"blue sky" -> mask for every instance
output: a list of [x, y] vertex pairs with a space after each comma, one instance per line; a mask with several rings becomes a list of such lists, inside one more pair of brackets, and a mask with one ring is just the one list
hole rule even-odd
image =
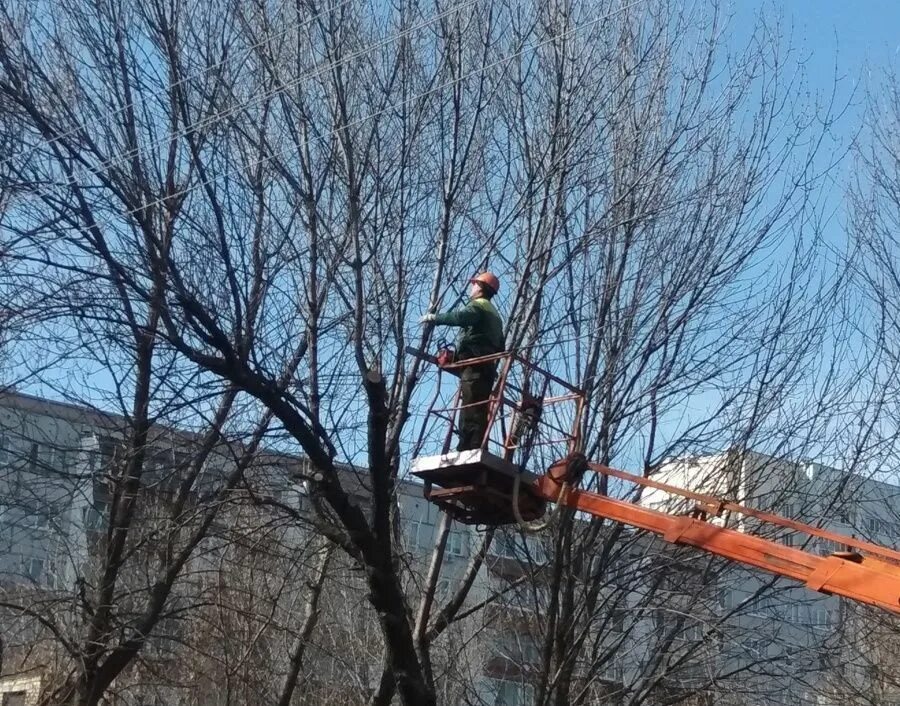
[[729, 23], [730, 34], [737, 47], [746, 38], [746, 34], [760, 15], [773, 22], [781, 17], [784, 38], [798, 53], [797, 57], [803, 60], [809, 89], [823, 96], [829, 96], [837, 78], [838, 105], [852, 101], [851, 107], [835, 127], [836, 137], [849, 141], [860, 127], [866, 89], [877, 90], [884, 78], [884, 70], [900, 68], [900, 0], [785, 0], [779, 3], [768, 0], [732, 0], [730, 7], [731, 19]]
[[[846, 148], [860, 126], [866, 88], [877, 88], [882, 79], [881, 72], [887, 68], [900, 65], [900, 0], [785, 0], [781, 2], [757, 0], [732, 0], [729, 35], [736, 47], [744, 40], [758, 13], [763, 13], [767, 20], [782, 17], [785, 40], [795, 48], [804, 61], [808, 85], [811, 90], [825, 96], [830, 95], [836, 77], [838, 81], [838, 105], [853, 99], [852, 106], [836, 125], [833, 133], [836, 149]], [[828, 210], [832, 215], [829, 225], [829, 240], [842, 241], [844, 224], [843, 193], [846, 177], [851, 173], [852, 160], [845, 160], [833, 174], [834, 181], [828, 193]]]
[[[900, 73], [900, 0], [783, 0], [779, 2], [760, 0], [732, 0], [732, 40], [739, 41], [742, 28], [750, 28], [762, 12], [764, 18], [782, 17], [785, 41], [799, 52], [805, 66], [805, 76], [809, 89], [824, 99], [836, 88], [836, 104], [849, 107], [832, 128], [833, 149], [840, 154], [850, 147], [854, 139], [866, 140], [865, 132], [861, 132], [868, 93], [877, 96], [889, 72]], [[854, 173], [853, 155], [846, 155], [831, 173], [830, 186], [825, 192], [824, 211], [830, 214], [825, 233], [826, 239], [839, 248], [847, 242], [846, 232], [847, 218], [845, 191]], [[894, 474], [886, 480], [898, 482]]]
[[[900, 58], [900, 3], [896, 0], [789, 0], [779, 3], [757, 0], [734, 0], [732, 7], [734, 14], [732, 27], [750, 26], [755, 14], [762, 12], [769, 16], [781, 15], [785, 21], [785, 32], [806, 59], [810, 87], [821, 92], [830, 92], [835, 75], [839, 80], [840, 95], [849, 99], [854, 88], [865, 89], [866, 85], [877, 86], [881, 79], [880, 72], [885, 68], [898, 65]], [[858, 124], [858, 113], [851, 112], [842, 123], [843, 131], [848, 138]], [[861, 89], [855, 99], [858, 104], [862, 103], [863, 93]]]
[[[896, 58], [900, 44], [900, 4], [894, 0], [790, 0], [782, 4], [784, 13], [794, 22], [799, 38], [804, 41], [814, 53], [812, 62], [827, 72], [834, 64], [835, 54], [840, 67], [855, 73], [861, 71], [866, 61], [883, 64]], [[754, 2], [738, 4], [763, 8], [766, 3]]]

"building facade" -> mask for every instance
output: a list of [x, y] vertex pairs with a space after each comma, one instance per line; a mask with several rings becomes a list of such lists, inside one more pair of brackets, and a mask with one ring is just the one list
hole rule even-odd
[[[673, 548], [640, 533], [602, 526], [578, 518], [571, 532], [613, 552], [607, 557], [582, 556], [566, 568], [573, 605], [572, 639], [579, 642], [569, 678], [585, 703], [664, 703], [683, 693], [681, 702], [746, 706], [753, 704], [900, 703], [900, 692], [883, 676], [894, 668], [887, 635], [874, 646], [859, 639], [866, 616], [850, 604], [693, 552]], [[12, 393], [0, 397], [0, 589], [9, 595], [73, 595], [90, 576], [91, 558], [101, 550], [111, 508], [103, 474], [115, 458], [120, 419], [75, 406]], [[508, 527], [497, 531], [479, 567], [461, 613], [468, 615], [434, 643], [435, 669], [441, 671], [441, 703], [458, 705], [525, 706], [532, 704], [547, 655], [547, 615], [561, 598], [553, 535], [526, 535]], [[721, 496], [808, 522], [823, 521], [831, 529], [894, 547], [900, 537], [900, 495], [895, 487], [812, 464], [786, 463], [751, 453], [740, 459], [728, 454], [670, 461], [656, 478], [673, 485]], [[271, 615], [272, 625], [289, 622], [301, 599], [319, 555], [314, 528], [301, 522], [286, 523], [252, 504], [238, 490], [217, 521], [220, 525], [198, 552], [174, 603], [202, 606], [207, 593], [226, 584], [233, 605], [256, 602], [253, 615]], [[227, 631], [254, 636], [254, 651], [243, 659], [257, 670], [246, 678], [250, 695], [281, 678], [288, 630], [266, 631], [218, 609], [199, 608], [203, 629], [186, 625], [174, 611], [147, 647], [153, 663], [181, 676], [165, 686], [147, 687], [155, 669], [141, 673], [141, 686], [123, 685], [111, 703], [215, 706], [227, 702], [216, 695], [230, 672], [217, 676]], [[380, 636], [372, 628], [362, 580], [353, 566], [333, 562], [323, 605], [333, 618], [310, 646], [309, 684], [320, 684], [321, 695], [301, 703], [351, 703], [375, 689], [381, 671]], [[444, 516], [422, 497], [420, 485], [406, 481], [399, 486], [397, 501], [410, 596], [422, 592]], [[485, 538], [485, 528], [451, 525], [435, 593], [440, 605], [459, 591]], [[189, 461], [193, 436], [170, 429], [153, 434], [148, 482], [164, 503], [165, 489]], [[311, 510], [302, 488], [289, 471], [303, 460], [270, 452], [263, 458], [269, 505], [295, 508], [300, 518]], [[32, 703], [43, 685], [27, 663], [6, 659], [0, 683], [0, 706]], [[6, 654], [27, 652], [36, 635], [6, 615]], [[677, 512], [680, 500], [651, 490], [639, 502]], [[208, 659], [188, 668], [178, 654], [187, 645]], [[206, 684], [202, 703], [190, 681], [202, 673]], [[721, 521], [748, 532], [760, 529], [726, 516]], [[230, 463], [223, 453], [206, 472], [219, 473]], [[828, 554], [836, 548], [822, 544], [812, 549]], [[795, 543], [793, 534], [777, 539]]]

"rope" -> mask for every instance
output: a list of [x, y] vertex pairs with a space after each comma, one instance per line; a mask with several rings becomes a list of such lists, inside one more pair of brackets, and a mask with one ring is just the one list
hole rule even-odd
[[531, 522], [525, 521], [521, 514], [519, 506], [519, 494], [521, 483], [522, 470], [515, 477], [513, 487], [513, 496], [512, 498], [513, 510], [519, 529], [524, 533], [533, 534], [544, 530], [554, 521], [559, 513], [562, 506], [562, 501], [569, 488], [568, 481], [564, 482], [561, 487], [553, 509], [548, 517], [544, 520]]

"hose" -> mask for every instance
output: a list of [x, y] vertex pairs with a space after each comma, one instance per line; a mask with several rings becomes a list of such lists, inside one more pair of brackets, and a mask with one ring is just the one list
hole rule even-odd
[[519, 499], [522, 471], [521, 470], [516, 475], [514, 480], [512, 498], [513, 512], [520, 530], [525, 533], [536, 533], [544, 530], [554, 521], [562, 506], [562, 501], [569, 488], [568, 480], [561, 485], [559, 494], [549, 516], [544, 520], [529, 522], [523, 519], [519, 506]]

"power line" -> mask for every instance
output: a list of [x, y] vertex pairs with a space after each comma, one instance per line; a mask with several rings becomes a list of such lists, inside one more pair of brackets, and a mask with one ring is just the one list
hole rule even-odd
[[[325, 9], [309, 18], [306, 22], [295, 28], [290, 26], [280, 32], [272, 34], [266, 34], [265, 38], [256, 43], [249, 46], [246, 51], [238, 60], [230, 57], [214, 63], [195, 73], [183, 77], [166, 85], [165, 89], [170, 90], [202, 77], [216, 69], [220, 68], [232, 61], [242, 62], [251, 56], [252, 52], [270, 42], [284, 36], [293, 29], [300, 31], [325, 14], [340, 9], [354, 0], [343, 0], [343, 2]], [[83, 123], [62, 132], [52, 138], [45, 140], [41, 140], [32, 146], [32, 150], [48, 146], [89, 127], [89, 123]], [[107, 117], [115, 117], [128, 110], [128, 105], [108, 113]], [[5, 166], [14, 159], [10, 157], [0, 161], [0, 166]], [[149, 97], [162, 97], [160, 92], [148, 91]]]
[[[307, 80], [321, 75], [345, 63], [364, 56], [377, 49], [381, 48], [401, 39], [415, 31], [428, 26], [467, 7], [475, 4], [478, 0], [469, 1], [431, 17], [377, 42], [372, 43], [340, 59], [325, 64], [295, 78], [268, 92], [261, 92], [246, 101], [214, 114], [151, 141], [139, 149], [147, 150], [165, 144], [176, 138], [184, 137], [197, 130], [212, 126], [264, 100], [281, 94]], [[78, 170], [94, 174], [128, 162], [136, 156], [136, 150], [129, 150], [112, 157], [95, 165], [84, 165]], [[55, 136], [46, 140], [42, 144], [49, 145], [60, 140], [62, 136]], [[71, 129], [70, 134], [78, 130], [80, 127]]]
[[[369, 120], [406, 105], [474, 76], [518, 58], [560, 39], [573, 35], [645, 2], [645, 0], [636, 0], [632, 3], [571, 28], [552, 35], [541, 41], [522, 48], [512, 53], [460, 76], [396, 103], [347, 123], [338, 128], [308, 139], [297, 145], [261, 157], [244, 165], [244, 169], [252, 169], [279, 157], [283, 157], [295, 153], [317, 140], [322, 141], [337, 134], [342, 130], [357, 126]], [[199, 188], [210, 185], [213, 180], [207, 179], [165, 196], [148, 202], [139, 207], [123, 211], [118, 217], [125, 218], [132, 216], [148, 208], [161, 205], [170, 199], [182, 197]], [[112, 225], [114, 220], [109, 219], [96, 221], [97, 226]], [[449, 13], [443, 13], [430, 19], [430, 23]], [[48, 197], [49, 195], [38, 190], [38, 194]], [[122, 155], [122, 159], [129, 159], [128, 155]], [[306, 77], [300, 77], [295, 83]], [[228, 116], [220, 116], [221, 120]], [[470, 2], [465, 5], [475, 4]], [[285, 89], [291, 86], [285, 85]]]

